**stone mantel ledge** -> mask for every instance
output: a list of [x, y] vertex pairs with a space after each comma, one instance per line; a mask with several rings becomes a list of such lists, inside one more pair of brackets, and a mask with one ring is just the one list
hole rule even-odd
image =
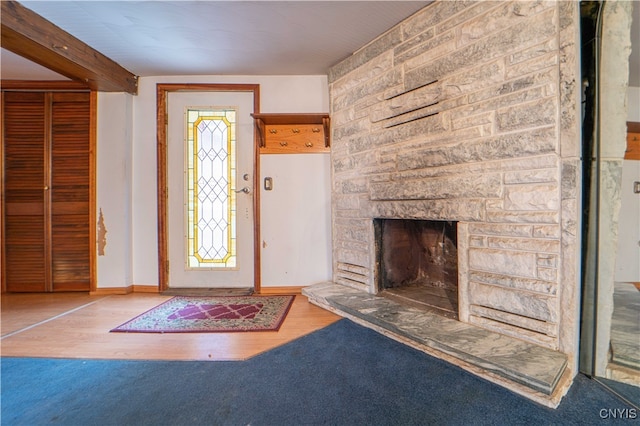
[[567, 367], [567, 356], [563, 353], [466, 323], [414, 308], [404, 306], [396, 302], [332, 282], [325, 282], [306, 287], [301, 292], [313, 303], [400, 342], [458, 366], [474, 374], [548, 407], [556, 408], [572, 383], [571, 373]]

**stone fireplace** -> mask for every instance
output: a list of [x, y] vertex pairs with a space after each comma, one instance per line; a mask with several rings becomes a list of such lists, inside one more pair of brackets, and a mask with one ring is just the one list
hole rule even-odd
[[455, 222], [393, 219], [375, 219], [374, 223], [378, 270], [375, 279], [379, 295], [420, 308], [428, 309], [450, 318], [458, 319], [458, 282], [457, 227]]
[[382, 292], [376, 279], [378, 268], [375, 220], [404, 220], [457, 222], [458, 284], [458, 319], [550, 348], [572, 353], [577, 328], [578, 246], [573, 244], [578, 234], [577, 184], [579, 180], [577, 101], [574, 93], [576, 57], [574, 43], [577, 6], [561, 2], [483, 2], [471, 4], [453, 1], [432, 3], [329, 70], [332, 130], [334, 282], [373, 294]]
[[[568, 376], [577, 372], [576, 344], [578, 335], [580, 134], [578, 77], [578, 5], [571, 2], [485, 2], [437, 1], [396, 26], [329, 70], [332, 136], [333, 285], [349, 289], [348, 295], [332, 299], [341, 306], [359, 294], [375, 295], [376, 299], [363, 299], [361, 310], [353, 308], [350, 315], [366, 313], [382, 294], [393, 292], [397, 285], [380, 285], [379, 275], [399, 276], [400, 281], [413, 282], [415, 265], [398, 264], [381, 269], [380, 261], [388, 251], [377, 239], [384, 225], [399, 220], [456, 223], [457, 297], [456, 323], [517, 340], [566, 358]], [[417, 251], [436, 248], [419, 242], [432, 237], [429, 230], [421, 237], [399, 236], [390, 246], [410, 257]], [[394, 315], [387, 304], [375, 323]], [[434, 319], [410, 328], [418, 332]], [[405, 320], [415, 313], [404, 312], [401, 316]], [[336, 289], [320, 290], [334, 294]]]

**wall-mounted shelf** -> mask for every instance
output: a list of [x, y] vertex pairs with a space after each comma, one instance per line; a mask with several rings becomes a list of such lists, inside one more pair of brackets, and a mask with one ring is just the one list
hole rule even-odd
[[290, 113], [254, 113], [253, 116], [259, 140], [261, 154], [309, 153], [330, 152], [330, 119], [328, 114]]

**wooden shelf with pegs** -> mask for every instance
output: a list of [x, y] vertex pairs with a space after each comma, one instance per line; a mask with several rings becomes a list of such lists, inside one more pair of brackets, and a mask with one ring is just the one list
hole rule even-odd
[[324, 153], [330, 151], [330, 119], [328, 114], [302, 113], [254, 113], [253, 116], [260, 146], [260, 154], [313, 153]]

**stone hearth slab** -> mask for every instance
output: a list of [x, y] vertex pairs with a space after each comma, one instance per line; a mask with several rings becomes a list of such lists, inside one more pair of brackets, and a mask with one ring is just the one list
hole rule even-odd
[[631, 283], [615, 283], [614, 292], [614, 309], [612, 318], [611, 335], [612, 362], [627, 367], [640, 371], [640, 328], [640, 324], [638, 312], [640, 312], [640, 291]]
[[[302, 292], [313, 303], [355, 320], [360, 323], [402, 341], [436, 356], [446, 354], [442, 358], [459, 365], [472, 367], [466, 369], [548, 406], [556, 406], [561, 396], [557, 391], [567, 365], [567, 357], [562, 353], [466, 323], [444, 317], [434, 313], [402, 305], [394, 301], [335, 283], [327, 282], [304, 288]], [[512, 388], [508, 383], [513, 383], [517, 389]]]

